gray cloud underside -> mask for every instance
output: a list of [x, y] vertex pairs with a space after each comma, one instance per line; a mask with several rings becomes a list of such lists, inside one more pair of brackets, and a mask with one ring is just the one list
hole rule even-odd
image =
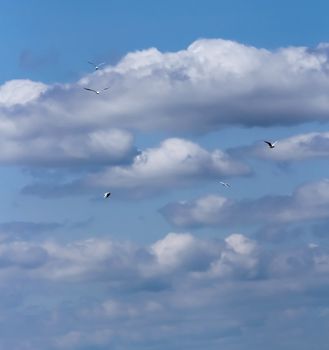
[[[230, 350], [245, 350], [246, 346], [259, 349], [258, 345], [266, 343], [271, 350], [295, 347], [305, 350], [312, 344], [324, 350], [326, 345], [324, 329], [329, 325], [327, 302], [329, 259], [329, 247], [310, 248], [302, 242], [292, 250], [267, 248], [241, 234], [231, 234], [223, 240], [199, 239], [187, 233], [183, 234], [172, 233], [149, 246], [138, 246], [129, 242], [123, 243], [97, 238], [63, 244], [52, 241], [34, 243], [21, 240], [0, 242], [0, 308], [2, 316], [0, 320], [0, 348], [23, 349], [41, 348], [46, 349], [157, 349], [206, 348], [211, 350], [223, 346]], [[293, 336], [297, 330], [303, 333], [303, 342]], [[279, 332], [281, 337], [273, 342], [273, 334]], [[317, 327], [308, 328], [311, 322]], [[93, 296], [97, 290], [97, 299]]]
[[317, 182], [305, 184], [299, 187], [290, 195], [281, 196], [273, 195], [251, 200], [244, 200], [236, 201], [217, 195], [209, 195], [187, 202], [174, 202], [168, 204], [160, 210], [163, 216], [173, 225], [179, 227], [199, 227], [223, 225], [227, 227], [239, 225], [254, 225], [288, 223], [318, 219], [327, 219], [329, 216], [329, 180], [325, 179]]
[[[1, 96], [0, 101], [0, 133], [1, 137], [0, 146], [2, 150], [0, 157], [0, 164], [16, 164], [24, 166], [69, 167], [90, 167], [100, 165], [128, 163], [138, 153], [136, 148], [133, 144], [134, 140], [132, 134], [126, 130], [116, 128], [101, 122], [94, 123], [92, 113], [88, 122], [76, 115], [70, 108], [71, 101], [69, 95], [65, 95], [66, 87], [48, 87], [43, 84], [24, 80], [14, 80], [4, 84], [0, 89]], [[47, 97], [49, 93], [58, 97]], [[83, 104], [84, 96], [80, 96]], [[79, 104], [77, 98], [75, 103]]]

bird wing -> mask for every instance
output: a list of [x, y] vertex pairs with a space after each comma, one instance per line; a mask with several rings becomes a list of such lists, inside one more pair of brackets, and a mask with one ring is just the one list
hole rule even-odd
[[275, 146], [276, 145], [278, 141], [276, 141], [272, 143], [272, 146]]
[[264, 142], [270, 146], [272, 146], [271, 142], [265, 141]]
[[107, 87], [102, 90], [104, 91], [110, 89], [110, 87]]
[[85, 90], [95, 92], [93, 93], [97, 93], [97, 91], [96, 90], [84, 87]]
[[88, 61], [88, 63], [94, 66], [96, 66], [96, 64], [90, 61]]
[[101, 62], [103, 63], [99, 63], [97, 66], [99, 67], [105, 64], [105, 62]]

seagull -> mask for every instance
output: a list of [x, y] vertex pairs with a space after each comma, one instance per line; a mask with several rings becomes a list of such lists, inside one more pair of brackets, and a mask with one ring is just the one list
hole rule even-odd
[[109, 89], [109, 87], [107, 87], [101, 90], [96, 90], [89, 88], [84, 87], [85, 90], [95, 92], [93, 93], [100, 94], [100, 92], [104, 91]]
[[225, 187], [231, 187], [229, 183], [224, 182], [220, 181], [220, 184], [224, 186]]
[[98, 70], [101, 66], [105, 64], [105, 62], [104, 62], [97, 64], [94, 63], [90, 61], [87, 62], [92, 65], [93, 67], [94, 65], [95, 70]]
[[277, 143], [277, 141], [276, 141], [272, 143], [268, 141], [264, 141], [270, 148], [274, 148]]
[[106, 192], [105, 194], [104, 192], [104, 197], [105, 199], [109, 197], [111, 194], [110, 192]]

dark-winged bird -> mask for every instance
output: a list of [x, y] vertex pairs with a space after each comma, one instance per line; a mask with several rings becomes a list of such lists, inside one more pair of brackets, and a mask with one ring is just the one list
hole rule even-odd
[[270, 148], [274, 148], [277, 142], [278, 141], [276, 141], [272, 143], [268, 141], [264, 141], [269, 147]]
[[93, 92], [97, 94], [100, 94], [100, 92], [104, 91], [109, 89], [109, 87], [107, 87], [101, 90], [96, 90], [89, 88], [84, 87], [85, 90]]

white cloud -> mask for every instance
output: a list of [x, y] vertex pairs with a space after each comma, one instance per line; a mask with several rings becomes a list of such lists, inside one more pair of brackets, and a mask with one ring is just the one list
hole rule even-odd
[[184, 234], [170, 233], [163, 239], [158, 241], [151, 246], [150, 252], [154, 255], [159, 266], [157, 270], [163, 272], [170, 272], [174, 270], [185, 269], [189, 269], [197, 271], [201, 270], [205, 270], [209, 267], [210, 261], [220, 254], [220, 250], [218, 244], [217, 246], [209, 242], [205, 242], [196, 238], [190, 234]]
[[28, 80], [12, 80], [7, 82], [0, 86], [0, 109], [5, 107], [9, 108], [18, 105], [24, 105], [28, 103], [38, 99], [47, 89], [47, 85], [39, 82], [35, 82]]
[[231, 150], [232, 154], [241, 153], [254, 156], [261, 159], [265, 159], [280, 162], [300, 161], [309, 159], [320, 158], [329, 158], [329, 132], [310, 132], [310, 133], [295, 135], [284, 139], [280, 139], [275, 147], [275, 149], [271, 150], [259, 143], [257, 145], [241, 148]]
[[99, 171], [84, 177], [70, 184], [65, 184], [55, 189], [45, 186], [34, 185], [28, 186], [24, 189], [25, 193], [40, 195], [48, 194], [48, 196], [61, 194], [66, 195], [74, 193], [82, 193], [88, 189], [103, 188], [120, 189], [120, 196], [130, 196], [143, 197], [180, 186], [185, 187], [199, 181], [219, 177], [243, 176], [249, 174], [250, 170], [246, 164], [235, 160], [224, 152], [218, 149], [211, 152], [204, 149], [195, 143], [187, 140], [176, 138], [171, 138], [163, 141], [158, 147], [146, 149], [134, 158], [133, 163], [129, 165], [113, 166], [104, 168]]
[[0, 163], [15, 164], [27, 166], [71, 167], [80, 166], [90, 166], [102, 164], [111, 164], [125, 163], [133, 157], [137, 152], [133, 145], [133, 137], [131, 133], [123, 129], [116, 128], [100, 123], [86, 123], [70, 108], [80, 102], [70, 93], [71, 89], [68, 85], [59, 85], [51, 87], [26, 80], [12, 80], [1, 86], [0, 114], [1, 138], [0, 146], [2, 150], [0, 158]]
[[155, 255], [159, 264], [167, 266], [176, 266], [184, 253], [194, 248], [196, 243], [194, 237], [189, 234], [185, 234], [179, 235], [180, 234], [171, 233], [162, 240], [155, 243], [151, 248], [152, 251]]
[[[162, 53], [154, 48], [129, 54], [114, 67], [109, 67], [95, 75], [88, 76], [80, 81], [81, 85], [85, 84], [106, 85], [109, 78], [114, 83], [113, 98], [109, 107], [110, 114], [119, 113], [123, 124], [144, 130], [164, 129], [175, 130], [185, 130], [201, 132], [228, 125], [258, 125], [291, 124], [317, 120], [327, 120], [329, 105], [326, 92], [329, 86], [327, 56], [326, 51], [321, 48], [311, 51], [304, 47], [295, 47], [283, 48], [273, 52], [225, 40], [209, 40], [203, 39], [192, 43], [187, 49], [173, 53]], [[132, 112], [138, 118], [131, 116]], [[98, 113], [105, 113], [100, 109]]]
[[[282, 272], [285, 277], [287, 272], [285, 265], [277, 265], [281, 258], [285, 259], [294, 254], [307, 263], [310, 267], [319, 265], [319, 273], [323, 264], [327, 257], [319, 245], [316, 249], [309, 249], [309, 244], [304, 244], [303, 254], [286, 250], [273, 255], [267, 252], [268, 260], [262, 260], [265, 250], [256, 241], [238, 233], [231, 234], [222, 240], [204, 239], [198, 238], [189, 233], [169, 233], [163, 238], [149, 245], [141, 247], [131, 242], [118, 242], [108, 239], [94, 238], [66, 243], [61, 243], [48, 240], [39, 242], [33, 242], [21, 240], [12, 241], [8, 239], [0, 243], [0, 284], [13, 278], [24, 276], [32, 281], [48, 281], [52, 283], [98, 283], [103, 282], [110, 285], [117, 290], [134, 288], [138, 285], [148, 290], [147, 281], [165, 281], [170, 284], [175, 282], [177, 276], [182, 276], [187, 279], [196, 278], [195, 283], [201, 278], [213, 278], [238, 279], [253, 278], [260, 265], [271, 274], [275, 265], [275, 275]], [[118, 304], [109, 301], [102, 306], [103, 312], [110, 316], [115, 316], [129, 311]], [[288, 259], [284, 264], [290, 264]]]
[[224, 197], [215, 195], [209, 195], [201, 197], [189, 202], [180, 202], [170, 203], [163, 207], [160, 211], [171, 224], [180, 227], [195, 227], [225, 225], [225, 226], [244, 225], [260, 225], [266, 223], [290, 223], [318, 219], [324, 219], [329, 217], [329, 179], [323, 179], [323, 180], [298, 186], [291, 195], [283, 196], [265, 196], [257, 199], [236, 201], [230, 200]]
[[[119, 282], [129, 288], [135, 284], [137, 280], [159, 279], [166, 278], [173, 279], [175, 274], [183, 275], [189, 272], [205, 273], [211, 270], [211, 266], [214, 262], [219, 261], [232, 267], [231, 261], [228, 261], [227, 256], [251, 256], [256, 253], [255, 244], [251, 240], [240, 234], [234, 234], [227, 237], [224, 242], [199, 239], [188, 233], [170, 233], [164, 237], [147, 247], [139, 247], [135, 244], [115, 242], [108, 239], [88, 239], [64, 244], [52, 241], [34, 242], [19, 240], [14, 241], [6, 240], [0, 243], [0, 283], [16, 274], [20, 276], [23, 272], [29, 279], [49, 281], [56, 283], [63, 282], [85, 282], [89, 281], [113, 283], [113, 286]], [[103, 306], [108, 312], [115, 313], [119, 310], [115, 304], [109, 303]]]
[[232, 234], [225, 239], [226, 245], [226, 249], [224, 249], [220, 257], [217, 261], [213, 261], [209, 273], [211, 276], [226, 277], [238, 276], [238, 278], [253, 278], [258, 277], [260, 268], [259, 265], [261, 261], [257, 248], [257, 243], [241, 234]]
[[230, 176], [247, 174], [249, 170], [247, 166], [231, 158], [225, 153], [220, 150], [209, 152], [192, 142], [183, 139], [173, 138], [163, 141], [158, 148], [151, 148], [144, 151], [139, 155], [135, 157], [133, 164], [125, 167], [123, 166], [112, 167], [99, 174], [91, 175], [86, 181], [91, 184], [102, 185], [107, 184], [115, 188], [132, 188], [145, 187], [145, 189], [155, 187], [170, 186], [178, 183], [182, 185], [196, 179], [201, 179], [218, 176]]
[[[180, 129], [201, 132], [229, 124], [258, 125], [285, 124], [298, 123], [308, 120], [326, 120], [328, 113], [327, 90], [329, 83], [327, 75], [327, 52], [321, 49], [311, 51], [303, 47], [284, 48], [273, 52], [225, 40], [204, 40], [197, 40], [185, 50], [174, 53], [162, 53], [154, 49], [129, 54], [115, 67], [109, 67], [97, 75], [87, 77], [81, 83], [95, 83], [99, 80], [105, 82], [108, 77], [112, 78], [115, 85], [122, 95], [115, 94], [114, 104], [121, 107], [123, 121], [139, 129], [166, 128], [172, 130]], [[129, 116], [130, 107], [140, 117], [136, 119]]]
[[47, 263], [38, 271], [37, 275], [43, 278], [55, 280], [64, 280], [69, 281], [90, 279], [91, 280], [100, 278], [100, 276], [110, 276], [114, 280], [124, 278], [124, 273], [129, 274], [138, 267], [130, 264], [134, 254], [135, 248], [128, 245], [112, 243], [110, 240], [91, 239], [89, 240], [74, 242], [66, 245], [62, 245], [54, 242], [46, 242], [41, 245], [45, 249], [49, 256]]
[[[313, 50], [301, 47], [293, 47], [272, 51], [256, 48], [225, 40], [202, 40], [193, 43], [185, 50], [164, 54], [154, 48], [130, 53], [114, 66], [107, 66], [102, 70], [86, 76], [76, 83], [48, 86], [41, 83], [24, 80], [9, 81], [1, 86], [0, 113], [0, 138], [6, 154], [1, 162], [29, 162], [29, 155], [36, 152], [35, 162], [43, 163], [47, 153], [50, 161], [58, 164], [58, 159], [49, 156], [60, 153], [68, 163], [76, 157], [80, 159], [82, 153], [92, 159], [95, 152], [105, 152], [98, 141], [89, 141], [94, 137], [113, 129], [151, 131], [155, 130], [186, 131], [199, 133], [211, 131], [230, 125], [260, 126], [293, 124], [317, 120], [328, 121], [329, 103], [327, 97], [329, 85], [327, 53], [323, 45]], [[99, 88], [110, 86], [110, 90], [98, 96], [83, 90], [84, 86]], [[85, 139], [90, 139], [79, 147], [75, 145]], [[124, 141], [121, 149], [128, 146]], [[45, 148], [44, 154], [39, 150]]]
[[244, 255], [251, 254], [254, 250], [255, 248], [255, 244], [251, 240], [240, 234], [233, 234], [228, 237], [225, 240], [229, 248], [230, 248], [236, 253]]
[[233, 202], [227, 198], [221, 196], [215, 195], [206, 195], [208, 196], [201, 197], [192, 202], [185, 202], [173, 203], [169, 204], [160, 210], [160, 211], [172, 224], [183, 227], [195, 224], [196, 225], [204, 223], [211, 224], [217, 224], [221, 220], [222, 216], [222, 210], [228, 207]]
[[[157, 349], [169, 348], [198, 348], [217, 349], [219, 344], [224, 344], [227, 349], [236, 349], [235, 342], [254, 344], [264, 339], [270, 339], [272, 334], [280, 328], [282, 339], [291, 339], [288, 330], [294, 331], [296, 323], [303, 328], [304, 313], [317, 325], [328, 321], [324, 317], [327, 306], [325, 298], [319, 298], [319, 293], [325, 294], [328, 287], [327, 277], [329, 256], [328, 246], [321, 246], [311, 250], [305, 242], [297, 248], [274, 249], [236, 232], [223, 239], [210, 239], [198, 238], [188, 233], [171, 233], [156, 242], [141, 246], [129, 242], [123, 243], [104, 238], [95, 238], [65, 243], [50, 241], [39, 242], [5, 241], [0, 243], [0, 262], [10, 258], [10, 264], [0, 264], [0, 295], [1, 327], [0, 348], [25, 349], [109, 348], [140, 349], [150, 347]], [[34, 264], [29, 263], [39, 259], [39, 250], [45, 252], [44, 259]], [[8, 332], [14, 325], [22, 327], [19, 333]], [[175, 347], [171, 339], [179, 340], [179, 347]], [[166, 288], [154, 288], [162, 283]], [[322, 315], [319, 319], [314, 315], [318, 313]], [[301, 307], [305, 312], [297, 312]]]
[[[40, 236], [35, 241], [18, 233], [52, 230], [69, 226], [53, 223], [12, 222], [1, 225], [0, 258], [0, 349], [128, 349], [212, 349], [242, 350], [266, 345], [269, 350], [274, 350], [280, 347], [325, 350], [329, 323], [326, 297], [328, 289], [329, 251], [324, 240], [311, 249], [309, 242], [296, 238], [293, 245], [270, 246], [239, 233], [230, 234], [220, 239], [209, 239], [187, 233], [171, 233], [156, 241], [144, 245], [94, 237], [89, 239], [59, 242]], [[192, 142], [177, 137], [166, 139], [158, 146], [144, 150], [137, 157], [133, 142], [133, 131], [209, 132], [230, 125], [257, 125], [294, 124], [308, 121], [328, 119], [329, 103], [327, 97], [329, 84], [326, 48], [322, 45], [312, 51], [305, 48], [288, 48], [275, 51], [262, 50], [223, 40], [199, 40], [185, 50], [172, 53], [162, 53], [155, 49], [131, 53], [117, 64], [84, 77], [78, 83], [48, 86], [34, 82], [10, 81], [1, 86], [0, 109], [0, 163], [50, 167], [95, 166], [96, 172], [62, 188], [92, 189], [104, 186], [135, 195], [143, 195], [220, 177], [240, 176], [248, 173], [249, 168], [221, 150], [207, 150]], [[238, 201], [215, 195], [208, 195], [189, 202], [172, 203], [162, 211], [172, 223], [181, 227], [215, 225], [282, 225], [316, 219], [328, 219], [329, 205], [329, 181], [324, 180], [300, 186], [290, 196], [267, 196], [257, 199]], [[312, 133], [281, 141], [274, 151], [283, 150], [278, 160], [326, 157], [327, 133]], [[82, 86], [99, 87], [111, 85], [110, 91], [99, 96], [83, 91]], [[20, 239], [12, 240], [12, 232]], [[272, 334], [280, 334], [278, 341]], [[275, 157], [280, 153], [268, 153]]]
[[137, 152], [133, 145], [133, 138], [131, 134], [123, 130], [111, 129], [100, 131], [94, 131], [72, 135], [68, 134], [62, 135], [46, 135], [38, 137], [33, 137], [29, 140], [23, 139], [1, 139], [0, 144], [2, 151], [0, 158], [0, 162], [8, 164], [17, 164], [29, 166], [67, 167], [69, 168], [79, 166], [90, 167], [94, 165], [111, 164], [126, 162], [136, 154]]
[[35, 165], [37, 166], [62, 167], [88, 166], [114, 163], [125, 162], [137, 152], [133, 145], [133, 138], [131, 134], [122, 130], [110, 129], [101, 131], [93, 131], [88, 133], [73, 135], [68, 134], [60, 136], [56, 135], [35, 137], [27, 141], [23, 139], [9, 140], [4, 139], [0, 141], [0, 147], [2, 147], [2, 153], [0, 157], [0, 162], [14, 164], [31, 166]]

